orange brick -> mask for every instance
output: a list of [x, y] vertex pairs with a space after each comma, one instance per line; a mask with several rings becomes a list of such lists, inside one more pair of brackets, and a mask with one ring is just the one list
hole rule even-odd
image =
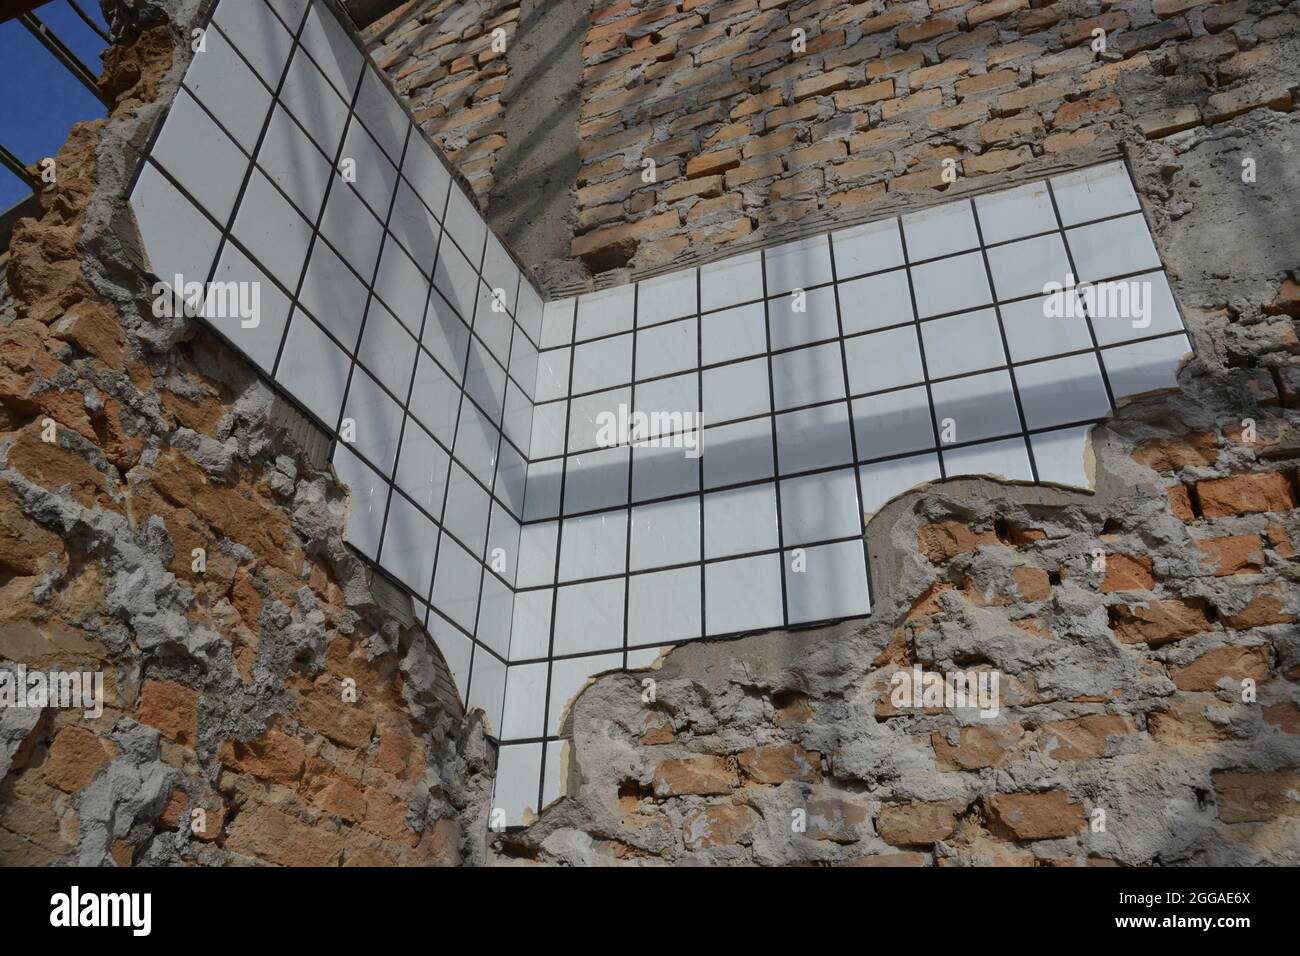
[[1291, 484], [1285, 475], [1278, 473], [1262, 473], [1236, 475], [1229, 477], [1198, 482], [1196, 486], [1202, 514], [1206, 517], [1218, 517], [1236, 514], [1244, 514], [1291, 510], [1296, 506]]

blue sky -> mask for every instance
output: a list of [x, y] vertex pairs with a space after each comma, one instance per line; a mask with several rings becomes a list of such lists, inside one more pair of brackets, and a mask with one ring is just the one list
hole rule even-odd
[[[106, 115], [104, 107], [16, 19], [0, 24], [0, 59], [7, 93], [0, 101], [0, 142], [23, 161], [29, 164], [58, 151], [75, 121]], [[104, 42], [77, 15], [66, 0], [52, 0], [34, 11], [98, 76]], [[0, 212], [31, 194], [25, 184], [0, 167]], [[82, 9], [104, 27], [97, 0], [78, 0]]]

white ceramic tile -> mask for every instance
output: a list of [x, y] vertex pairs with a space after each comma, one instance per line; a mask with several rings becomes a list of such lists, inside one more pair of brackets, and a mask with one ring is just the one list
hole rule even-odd
[[552, 735], [559, 733], [566, 712], [590, 679], [603, 672], [622, 669], [622, 657], [621, 653], [596, 655], [557, 661], [552, 664], [550, 705], [547, 717], [547, 734]]
[[[619, 389], [591, 394], [574, 399], [569, 403], [569, 413], [567, 439], [567, 449], [571, 452], [593, 449], [599, 445], [608, 447], [626, 437], [618, 433], [619, 412], [620, 406], [631, 408], [631, 388], [625, 387]], [[537, 427], [535, 417], [534, 436]]]
[[361, 121], [395, 164], [400, 161], [410, 123], [392, 92], [373, 69], [365, 69], [363, 73], [356, 101], [355, 110]]
[[505, 370], [476, 338], [470, 338], [466, 363], [465, 394], [491, 415], [496, 416], [505, 402], [505, 389], [507, 378]]
[[1021, 362], [1091, 347], [1092, 343], [1087, 320], [1081, 308], [1071, 308], [1072, 314], [1066, 315], [1069, 292], [1062, 291], [1058, 294], [1001, 305], [1000, 311], [1012, 362]]
[[244, 284], [248, 297], [241, 295], [240, 304], [250, 306], [246, 311], [240, 309], [233, 313], [225, 304], [214, 301], [210, 310], [205, 300], [202, 312], [206, 320], [221, 332], [238, 348], [268, 374], [272, 373], [291, 308], [291, 301], [259, 268], [232, 243], [225, 243], [213, 279], [215, 284], [235, 282]]
[[478, 608], [480, 580], [482, 573], [482, 566], [469, 552], [443, 534], [439, 545], [431, 599], [431, 603], [456, 623], [468, 631], [473, 631]]
[[630, 449], [622, 447], [585, 452], [567, 458], [564, 494], [564, 510], [566, 514], [582, 511], [618, 507], [628, 503], [628, 470], [630, 466]]
[[959, 476], [993, 476], [1011, 480], [1032, 481], [1033, 475], [1024, 439], [1020, 437], [959, 448], [942, 450], [942, 454], [947, 476], [951, 478]]
[[532, 401], [538, 377], [538, 352], [534, 344], [528, 337], [520, 325], [516, 322], [512, 333], [511, 354], [508, 368], [510, 376]]
[[[641, 445], [632, 449], [633, 469], [633, 500], [638, 502], [697, 491], [699, 486], [699, 455], [683, 447]], [[683, 442], [698, 443], [698, 431], [683, 436]]]
[[636, 334], [635, 376], [638, 380], [672, 374], [698, 367], [698, 319], [691, 318], [640, 330]]
[[824, 235], [794, 241], [767, 249], [764, 253], [767, 295], [771, 297], [797, 289], [807, 289], [830, 282], [832, 278], [829, 239]]
[[425, 313], [429, 292], [429, 284], [409, 255], [396, 242], [385, 242], [375, 280], [375, 292], [403, 325], [413, 334], [419, 334], [421, 321]]
[[642, 505], [631, 510], [630, 570], [637, 571], [666, 567], [698, 561], [700, 557], [700, 503], [697, 497], [692, 496]]
[[492, 574], [484, 573], [475, 637], [500, 658], [508, 656], [513, 608], [513, 593], [511, 588]]
[[325, 76], [345, 98], [350, 100], [364, 62], [364, 58], [358, 48], [332, 13], [321, 4], [314, 4], [308, 13], [298, 40], [311, 55]]
[[454, 439], [454, 432], [460, 401], [460, 389], [426, 353], [421, 352], [417, 359], [416, 370], [411, 392], [409, 411], [445, 446], [450, 446]]
[[502, 366], [508, 365], [510, 342], [513, 335], [514, 323], [501, 302], [484, 283], [480, 282], [478, 286], [478, 301], [475, 313], [474, 332]]
[[499, 454], [494, 494], [516, 517], [522, 518], [525, 509], [526, 493], [527, 464], [523, 456], [508, 443], [503, 442]]
[[519, 552], [520, 524], [500, 503], [492, 502], [486, 556], [486, 562], [489, 568], [511, 586], [515, 585]]
[[349, 353], [354, 352], [362, 330], [368, 296], [367, 288], [344, 263], [328, 244], [316, 242], [312, 250], [298, 299], [317, 320]]
[[311, 237], [311, 227], [258, 170], [251, 175], [232, 230], [234, 237], [248, 249], [251, 255], [288, 289], [297, 289]]
[[350, 545], [373, 560], [378, 552], [389, 488], [379, 475], [345, 446], [340, 444], [335, 447], [333, 466], [340, 481], [348, 487], [350, 492], [345, 531], [345, 539]]
[[276, 375], [277, 381], [331, 430], [336, 425], [344, 396], [350, 360], [302, 311], [295, 311], [290, 320], [290, 327]]
[[996, 293], [999, 300], [1003, 300], [1047, 293], [1047, 283], [1063, 284], [1071, 272], [1064, 245], [1058, 233], [1017, 241], [989, 249], [987, 253]]
[[776, 416], [776, 434], [779, 471], [783, 475], [852, 462], [852, 443], [846, 402], [842, 402], [783, 414]]
[[462, 403], [454, 448], [454, 456], [472, 474], [488, 488], [492, 484], [500, 438], [500, 433], [487, 417], [471, 403]]
[[565, 781], [561, 779], [567, 764], [565, 753], [569, 746], [567, 741], [551, 741], [544, 746], [543, 787], [543, 809], [567, 794], [565, 788]]
[[992, 308], [975, 311], [920, 323], [920, 329], [925, 350], [926, 369], [932, 378], [942, 378], [1006, 365], [997, 313]]
[[839, 334], [835, 289], [832, 285], [768, 300], [768, 317], [771, 347], [773, 351], [835, 339]]
[[458, 186], [453, 185], [448, 202], [445, 226], [454, 241], [467, 258], [476, 269], [481, 265], [487, 228], [475, 205]]
[[410, 135], [402, 169], [403, 175], [439, 220], [443, 216], [448, 197], [451, 177], [442, 160], [417, 131]]
[[526, 523], [521, 526], [517, 583], [518, 589], [555, 583], [556, 562], [559, 534], [559, 523], [555, 521]]
[[844, 355], [848, 370], [850, 391], [855, 394], [903, 386], [924, 381], [924, 372], [916, 325], [909, 325], [848, 338], [843, 341]]
[[1183, 325], [1164, 272], [1152, 272], [1125, 280], [1086, 287], [1083, 293], [1098, 343], [1102, 346], [1184, 330]]
[[337, 183], [329, 192], [321, 225], [321, 232], [347, 263], [366, 281], [370, 281], [374, 274], [383, 238], [383, 226], [352, 188], [342, 183]]
[[1058, 225], [1052, 203], [1052, 197], [1045, 182], [1041, 181], [974, 198], [984, 244], [992, 244], [1022, 238], [1057, 229]]
[[[484, 710], [490, 734], [498, 734], [500, 728], [506, 676], [506, 665], [481, 647], [475, 647], [467, 708]], [[498, 760], [497, 787], [501, 787], [503, 761]], [[507, 751], [518, 748], [503, 748], [503, 754]], [[540, 748], [540, 744], [530, 746]]]
[[444, 242], [440, 249], [434, 273], [434, 283], [444, 300], [450, 305], [466, 324], [473, 323], [480, 283], [473, 267], [456, 246], [449, 242]]
[[417, 344], [405, 329], [378, 300], [372, 300], [369, 305], [357, 355], [362, 364], [391, 392], [405, 404], [407, 400], [417, 355]]
[[438, 541], [438, 527], [399, 493], [391, 496], [382, 548], [379, 558], [381, 565], [419, 595], [426, 595], [431, 584]]
[[468, 690], [473, 652], [473, 642], [461, 632], [435, 613], [429, 613], [426, 628], [446, 661], [461, 699], [464, 702]]
[[785, 546], [805, 544], [862, 534], [862, 521], [858, 506], [855, 469], [847, 468], [784, 480], [780, 484], [782, 539]]
[[131, 197], [132, 208], [137, 220], [149, 267], [157, 277], [170, 286], [175, 284], [175, 276], [180, 274], [185, 282], [206, 281], [220, 242], [220, 234], [217, 228], [170, 183], [151, 163], [143, 168]]
[[1150, 391], [1176, 387], [1177, 383], [1176, 373], [1182, 357], [1192, 349], [1185, 335], [1175, 335], [1106, 349], [1102, 352], [1103, 362], [1117, 402], [1122, 398], [1134, 396]]
[[666, 649], [672, 645], [659, 646], [629, 649], [626, 655], [628, 670], [637, 670], [651, 668]]
[[840, 284], [840, 296], [843, 330], [845, 335], [892, 326], [913, 321], [914, 316], [907, 270], [899, 269]]
[[552, 460], [528, 464], [527, 470], [524, 519], [529, 521], [553, 518], [559, 515], [564, 459], [558, 458]]
[[943, 204], [902, 217], [903, 231], [906, 239], [908, 260], [914, 263], [943, 256], [947, 256], [977, 248], [980, 244], [974, 216], [969, 201], [961, 200]]
[[1040, 481], [1051, 482], [1083, 488], [1091, 487], [1086, 459], [1088, 440], [1092, 425], [1041, 433], [1031, 436], [1030, 441]]
[[911, 271], [918, 315], [922, 318], [983, 306], [992, 301], [982, 253], [975, 252], [943, 259], [913, 267]]
[[564, 586], [556, 589], [555, 631], [553, 644], [555, 656], [615, 649], [623, 647], [624, 602], [625, 578], [618, 578]]
[[410, 256], [425, 276], [431, 275], [437, 258], [441, 229], [436, 220], [405, 180], [399, 179], [392, 211], [389, 220], [389, 230]]
[[632, 380], [632, 369], [633, 335], [627, 334], [580, 344], [573, 348], [572, 394], [577, 394], [608, 389], [628, 383]]
[[568, 395], [570, 363], [572, 350], [566, 348], [538, 352], [537, 380], [534, 398], [536, 402], [542, 403], [562, 398]]
[[482, 270], [484, 282], [491, 288], [512, 316], [517, 312], [517, 295], [520, 284], [520, 271], [496, 236], [488, 232]]
[[863, 616], [871, 612], [863, 545], [862, 541], [848, 541], [785, 552], [783, 559], [790, 625], [838, 618]]
[[1034, 429], [1104, 417], [1111, 410], [1096, 355], [1090, 351], [1083, 354], [1020, 366], [1014, 371], [1027, 426]]
[[706, 611], [706, 634], [713, 635], [778, 627], [783, 623], [781, 568], [780, 555], [769, 554], [705, 565]]
[[510, 826], [522, 825], [536, 814], [541, 773], [542, 744], [538, 743], [527, 743], [500, 747], [496, 770], [493, 806], [504, 811], [506, 824]]
[[348, 123], [348, 105], [326, 81], [304, 49], [300, 46], [295, 52], [284, 80], [279, 89], [278, 99], [299, 122], [308, 135], [331, 161], [336, 154]]
[[937, 480], [941, 477], [938, 454], [932, 453], [859, 466], [861, 504], [865, 515], [873, 515], [894, 497], [926, 482]]
[[927, 390], [922, 386], [896, 390], [853, 400], [852, 411], [859, 460], [877, 459], [935, 447], [935, 438]]
[[1020, 422], [1008, 371], [1000, 370], [932, 384], [932, 393], [939, 430], [943, 441], [946, 418], [955, 422], [955, 439], [952, 443], [958, 444], [1020, 432]]
[[528, 448], [531, 442], [533, 411], [534, 406], [512, 380], [507, 386], [507, 392], [502, 424], [502, 431], [507, 441], [522, 449]]
[[631, 331], [634, 325], [635, 288], [630, 285], [623, 285], [580, 296], [577, 301], [575, 336], [577, 342], [617, 333]]
[[221, 224], [228, 221], [249, 164], [247, 157], [184, 89], [176, 96], [153, 150], [152, 157], [185, 188]]
[[361, 124], [351, 122], [345, 136], [340, 159], [340, 166], [353, 170], [355, 177], [353, 186], [378, 217], [386, 218], [393, 200], [397, 179], [397, 170], [378, 145]]
[[683, 269], [640, 282], [637, 303], [637, 327], [697, 314], [697, 278], [695, 269]]
[[561, 554], [559, 580], [562, 583], [623, 573], [626, 569], [627, 529], [628, 516], [626, 509], [567, 518], [563, 521], [560, 543]]
[[707, 365], [765, 353], [767, 349], [766, 314], [764, 303], [756, 302], [708, 314], [701, 318], [702, 363]]
[[454, 535], [477, 557], [485, 554], [487, 527], [489, 518], [490, 498], [486, 491], [462, 468], [453, 461], [451, 465], [442, 527]]
[[[314, 223], [321, 209], [331, 174], [329, 162], [297, 124], [291, 119], [283, 106], [276, 106], [256, 157], [257, 165], [284, 193], [303, 216]], [[252, 198], [246, 194], [241, 206], [246, 210]]]
[[699, 406], [699, 373], [694, 372], [636, 384], [634, 408], [645, 416], [644, 420], [638, 420], [636, 427], [630, 430], [633, 441], [653, 440], [662, 436], [676, 435], [695, 428]]
[[[245, 152], [251, 155], [271, 107], [272, 99], [270, 91], [237, 53], [220, 28], [205, 31], [205, 49], [196, 53], [185, 75], [184, 85], [213, 114]], [[287, 37], [282, 29], [279, 34], [287, 44]]]
[[416, 422], [408, 420], [403, 432], [401, 449], [394, 477], [396, 484], [420, 506], [436, 518], [441, 517], [450, 459], [446, 452]]
[[544, 658], [548, 656], [550, 645], [550, 629], [554, 591], [551, 587], [533, 590], [517, 591], [515, 595], [511, 636], [510, 657], [511, 661]]
[[546, 662], [517, 665], [508, 667], [501, 735], [502, 739], [527, 738], [536, 738], [544, 735], [545, 709], [549, 667]]
[[1066, 226], [1131, 211], [1138, 211], [1140, 207], [1124, 162], [1119, 161], [1059, 175], [1051, 181], [1062, 221]]
[[709, 493], [704, 496], [704, 552], [707, 559], [773, 549], [779, 544], [776, 488], [771, 482]]
[[[628, 645], [667, 641], [683, 641], [701, 636], [701, 570], [699, 565], [647, 574], [633, 575], [629, 580]], [[629, 666], [635, 666], [630, 659]]]
[[350, 423], [355, 437], [349, 444], [385, 476], [391, 476], [396, 459], [403, 417], [402, 407], [380, 388], [377, 382], [362, 369], [356, 368], [353, 373], [343, 411], [341, 424], [345, 435]]
[[539, 343], [543, 349], [570, 344], [573, 339], [576, 303], [576, 298], [546, 302], [543, 308], [541, 339]]
[[700, 283], [701, 311], [709, 311], [761, 299], [764, 282], [762, 253], [755, 251], [700, 267]]
[[[220, 4], [214, 15], [214, 22], [229, 39], [232, 46], [240, 51], [267, 85], [274, 88], [278, 83], [292, 49], [293, 37], [283, 23], [263, 3], [243, 3], [234, 0]], [[228, 100], [233, 104], [239, 104], [233, 97]], [[209, 45], [214, 40], [209, 36]]]
[[707, 369], [702, 373], [703, 397], [703, 413], [708, 424], [721, 423], [771, 411], [771, 400], [769, 386], [768, 359], [756, 358], [740, 362]]
[[771, 365], [772, 388], [776, 409], [781, 410], [844, 397], [844, 378], [841, 351], [838, 343], [833, 342], [773, 355]]
[[543, 326], [544, 305], [538, 292], [532, 286], [528, 279], [523, 278], [519, 286], [516, 320], [533, 343], [540, 346]]
[[1075, 280], [1083, 282], [1097, 282], [1136, 272], [1159, 268], [1160, 262], [1145, 221], [1140, 213], [1103, 222], [1073, 228], [1066, 231], [1066, 237], [1078, 274]]
[[840, 282], [853, 277], [893, 268], [905, 263], [897, 219], [889, 218], [832, 233], [831, 238], [837, 278]]
[[430, 295], [421, 333], [421, 343], [455, 380], [462, 381], [465, 371], [470, 335], [468, 327], [440, 295]]

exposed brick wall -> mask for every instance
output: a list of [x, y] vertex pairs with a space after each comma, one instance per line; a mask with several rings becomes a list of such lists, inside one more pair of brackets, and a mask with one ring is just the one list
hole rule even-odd
[[492, 186], [496, 155], [506, 142], [503, 95], [507, 78], [507, 59], [500, 44], [510, 45], [520, 18], [520, 0], [438, 0], [434, 2], [411, 0], [368, 28], [363, 35], [373, 46], [371, 53], [377, 65], [389, 75], [406, 97], [417, 121], [461, 173], [477, 196], [484, 199]]
[[[0, 667], [104, 673], [104, 712], [96, 719], [55, 707], [0, 710], [0, 864], [456, 864], [475, 857], [486, 821], [490, 758], [480, 721], [464, 718], [444, 662], [405, 604], [378, 584], [341, 543], [347, 495], [325, 463], [314, 429], [273, 394], [248, 365], [208, 335], [199, 320], [154, 318], [149, 279], [132, 252], [134, 236], [123, 198], [138, 142], [171, 99], [183, 68], [188, 21], [154, 27], [111, 51], [104, 85], [117, 99], [109, 120], [77, 125], [57, 158], [58, 180], [40, 194], [40, 216], [19, 222], [4, 266], [12, 300], [0, 318]], [[206, 552], [205, 567], [194, 566], [195, 548]]]
[[[1195, 3], [1188, 0], [1096, 0], [955, 2], [951, 0], [667, 0], [596, 2], [586, 40], [580, 131], [583, 164], [577, 185], [578, 220], [572, 253], [597, 273], [621, 266], [652, 270], [687, 257], [741, 247], [791, 228], [864, 217], [893, 200], [923, 200], [953, 186], [943, 178], [946, 159], [961, 183], [1016, 169], [1084, 161], [1096, 151], [1222, 122], [1252, 109], [1290, 110], [1294, 103], [1299, 19], [1292, 4], [1267, 2]], [[1106, 52], [1093, 50], [1093, 29], [1105, 30]], [[652, 183], [641, 178], [646, 158], [657, 163]], [[796, 53], [792, 35], [798, 28], [806, 44]]]

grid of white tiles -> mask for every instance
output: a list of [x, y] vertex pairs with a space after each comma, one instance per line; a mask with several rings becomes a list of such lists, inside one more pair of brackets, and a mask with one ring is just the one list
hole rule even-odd
[[[333, 464], [352, 490], [348, 542], [412, 591], [470, 706], [483, 707], [501, 741], [496, 803], [513, 823], [558, 792], [562, 708], [592, 673], [650, 662], [665, 643], [866, 615], [871, 607], [862, 521], [891, 497], [929, 479], [973, 473], [1087, 486], [1083, 453], [1087, 428], [1125, 396], [1168, 386], [1188, 342], [1126, 170], [1118, 162], [544, 306], [343, 28], [321, 0], [223, 0], [130, 195], [154, 273], [260, 285], [260, 323], [248, 329], [236, 318], [204, 317], [336, 437]], [[1045, 319], [1044, 284], [1138, 279], [1150, 295], [1147, 322], [1087, 315]], [[703, 415], [656, 446], [602, 443], [597, 425], [620, 410]]]

